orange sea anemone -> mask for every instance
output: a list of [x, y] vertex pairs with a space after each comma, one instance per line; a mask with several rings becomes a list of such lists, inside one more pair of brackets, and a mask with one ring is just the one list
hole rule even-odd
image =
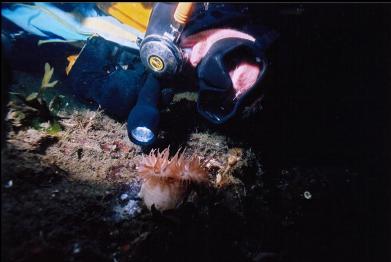
[[208, 181], [208, 174], [203, 163], [201, 161], [199, 157], [194, 154], [188, 158], [184, 157], [184, 152], [179, 153], [180, 150], [169, 160], [169, 148], [167, 148], [161, 152], [154, 150], [151, 151], [149, 155], [143, 157], [138, 166], [138, 174], [144, 179], [140, 192], [140, 196], [148, 208], [150, 209], [153, 204], [155, 208], [161, 211], [175, 208], [183, 199], [188, 191], [189, 185], [192, 183], [203, 183]]

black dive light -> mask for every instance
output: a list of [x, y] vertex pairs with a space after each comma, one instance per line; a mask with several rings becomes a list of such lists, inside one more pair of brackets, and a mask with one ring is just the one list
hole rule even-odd
[[167, 3], [155, 3], [149, 22], [145, 38], [139, 42], [140, 50], [140, 57], [143, 64], [158, 77], [169, 77], [181, 71], [184, 61], [184, 57], [182, 51], [177, 45], [184, 26], [187, 22], [192, 10], [192, 3], [187, 3], [181, 2], [177, 6]]
[[154, 75], [150, 74], [146, 80], [144, 86], [139, 93], [136, 105], [133, 107], [128, 116], [127, 129], [130, 140], [136, 144], [143, 146], [148, 146], [154, 143], [156, 139], [160, 117], [160, 113], [158, 108], [158, 104], [161, 93], [161, 90], [159, 82]]
[[154, 73], [149, 75], [144, 85], [139, 94], [136, 105], [132, 109], [128, 117], [128, 135], [131, 141], [142, 146], [150, 146], [155, 142], [158, 130], [158, 126], [160, 119], [160, 113], [158, 109], [158, 104], [161, 93], [160, 85], [157, 78], [162, 77], [168, 77], [176, 74], [181, 70], [183, 63], [183, 56], [182, 52], [177, 46], [182, 30], [190, 15], [192, 7], [192, 3], [178, 3], [178, 6], [168, 3], [156, 3], [152, 11], [145, 38], [138, 42], [140, 49], [140, 58], [145, 67]]

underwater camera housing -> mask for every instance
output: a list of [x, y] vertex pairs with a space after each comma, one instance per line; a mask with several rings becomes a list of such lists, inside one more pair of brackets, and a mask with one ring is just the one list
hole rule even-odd
[[140, 47], [140, 56], [142, 63], [158, 77], [169, 77], [180, 72], [184, 63], [184, 57], [182, 51], [177, 44], [183, 29], [192, 11], [192, 3], [178, 3], [178, 5], [167, 3], [155, 3], [148, 25], [147, 31], [143, 40], [139, 39], [138, 43]]

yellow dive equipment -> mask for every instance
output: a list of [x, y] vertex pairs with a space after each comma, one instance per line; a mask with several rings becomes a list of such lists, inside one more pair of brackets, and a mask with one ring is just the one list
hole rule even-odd
[[110, 15], [114, 17], [121, 22], [134, 28], [142, 33], [145, 33], [147, 28], [149, 19], [152, 11], [153, 3], [143, 2], [123, 2], [111, 3], [103, 2], [96, 4], [101, 10]]
[[184, 61], [182, 50], [178, 46], [178, 42], [183, 29], [190, 17], [193, 7], [193, 3], [181, 2], [176, 5], [169, 3], [155, 3], [151, 16], [149, 20], [148, 26], [145, 37], [142, 41], [139, 41], [140, 51], [140, 57], [143, 64], [159, 77], [168, 77], [174, 75], [179, 72], [182, 68]]

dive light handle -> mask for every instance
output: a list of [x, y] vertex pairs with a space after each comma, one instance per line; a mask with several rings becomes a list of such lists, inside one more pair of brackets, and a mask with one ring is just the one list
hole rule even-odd
[[153, 74], [149, 74], [138, 96], [137, 102], [130, 112], [128, 116], [127, 129], [130, 140], [136, 144], [143, 146], [148, 146], [154, 143], [156, 139], [158, 130], [158, 126], [160, 121], [160, 113], [158, 108], [158, 104], [160, 99], [161, 91], [161, 87], [159, 82]]

